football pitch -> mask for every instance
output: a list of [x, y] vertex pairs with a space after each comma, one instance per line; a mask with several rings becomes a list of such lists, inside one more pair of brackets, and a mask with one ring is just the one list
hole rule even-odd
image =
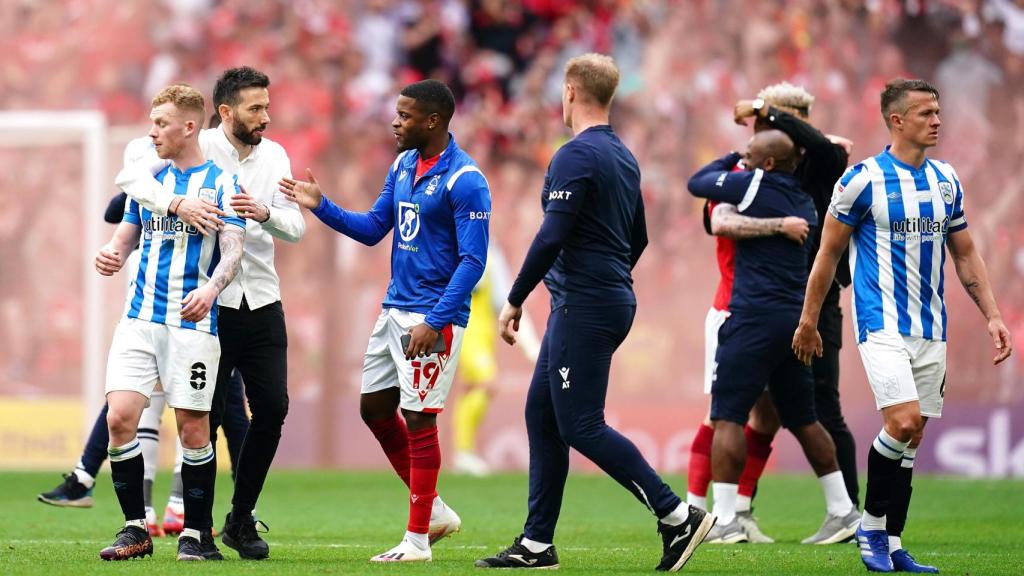
[[[367, 558], [398, 543], [406, 526], [406, 494], [404, 486], [390, 472], [272, 471], [256, 514], [270, 525], [271, 558], [261, 562], [241, 561], [233, 551], [218, 543], [227, 558], [225, 562], [183, 566], [175, 561], [176, 541], [170, 538], [156, 539], [154, 557], [111, 564], [98, 559], [98, 550], [111, 542], [122, 521], [107, 471], [103, 471], [95, 489], [96, 507], [89, 509], [62, 509], [38, 503], [34, 495], [54, 487], [61, 478], [55, 473], [0, 473], [0, 574], [47, 574], [230, 574], [484, 574], [472, 561], [505, 547], [520, 533], [525, 515], [527, 482], [524, 475], [512, 474], [480, 479], [442, 474], [439, 490], [446, 501], [463, 517], [463, 531], [435, 545], [432, 564], [371, 565]], [[1024, 483], [1017, 481], [983, 481], [921, 476], [915, 480], [914, 502], [903, 544], [922, 562], [937, 565], [945, 575], [1024, 574]], [[823, 499], [817, 481], [809, 476], [769, 475], [764, 478], [754, 508], [765, 532], [780, 541], [771, 545], [703, 545], [680, 573], [699, 574], [865, 574], [854, 545], [804, 546], [798, 540], [815, 532], [823, 517]], [[622, 488], [602, 475], [572, 475], [568, 482], [556, 542], [564, 574], [650, 574], [660, 557], [660, 542], [653, 518]], [[231, 501], [228, 474], [221, 474], [214, 522], [219, 529]], [[162, 510], [170, 477], [161, 473], [154, 491], [154, 501]], [[686, 491], [683, 477], [667, 479], [678, 492]]]

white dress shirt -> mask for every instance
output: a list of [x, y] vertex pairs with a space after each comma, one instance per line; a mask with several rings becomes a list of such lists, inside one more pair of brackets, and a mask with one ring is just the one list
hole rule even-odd
[[[305, 233], [305, 223], [298, 206], [278, 191], [278, 181], [283, 177], [291, 177], [290, 161], [283, 147], [265, 137], [243, 161], [220, 127], [219, 127], [200, 131], [199, 141], [204, 156], [226, 171], [236, 175], [239, 183], [251, 197], [269, 207], [270, 217], [266, 222], [260, 223], [248, 218], [240, 272], [218, 297], [218, 305], [238, 309], [244, 296], [249, 309], [256, 309], [280, 300], [279, 278], [274, 267], [274, 237], [296, 243]], [[167, 163], [158, 159], [149, 137], [129, 141], [125, 151], [125, 166], [116, 178], [116, 184], [127, 194], [153, 213], [165, 215], [175, 195], [158, 184], [152, 175]]]

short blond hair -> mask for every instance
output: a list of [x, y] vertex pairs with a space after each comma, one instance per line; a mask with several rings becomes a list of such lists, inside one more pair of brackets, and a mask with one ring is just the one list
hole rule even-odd
[[804, 116], [809, 116], [811, 108], [815, 99], [804, 87], [794, 85], [784, 81], [764, 88], [758, 93], [757, 97], [774, 106], [795, 109]]
[[166, 103], [171, 103], [179, 110], [185, 112], [190, 112], [198, 116], [201, 123], [205, 116], [205, 108], [204, 99], [202, 95], [199, 91], [187, 84], [176, 84], [167, 87], [160, 91], [152, 100], [151, 104], [153, 108]]
[[580, 90], [602, 106], [607, 106], [611, 103], [619, 82], [619, 71], [612, 57], [596, 53], [588, 53], [570, 59], [565, 66], [565, 77], [567, 83], [572, 82], [575, 88]]

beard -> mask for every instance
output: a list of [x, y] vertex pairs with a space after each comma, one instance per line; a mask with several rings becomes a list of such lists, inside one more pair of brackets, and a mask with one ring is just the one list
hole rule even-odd
[[257, 130], [261, 131], [266, 129], [266, 125], [260, 125], [250, 130], [243, 125], [239, 123], [232, 126], [232, 135], [240, 141], [247, 145], [254, 146], [258, 145], [262, 141], [262, 136], [254, 134]]

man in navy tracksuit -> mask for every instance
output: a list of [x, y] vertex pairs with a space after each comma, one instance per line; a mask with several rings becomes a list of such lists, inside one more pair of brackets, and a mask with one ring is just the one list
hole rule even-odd
[[443, 410], [458, 361], [463, 334], [469, 318], [471, 291], [483, 274], [487, 254], [491, 200], [487, 182], [473, 159], [457, 145], [448, 128], [456, 104], [449, 87], [436, 80], [426, 80], [407, 85], [399, 95], [392, 127], [400, 153], [387, 174], [382, 191], [368, 213], [345, 210], [323, 195], [312, 176], [309, 182], [282, 179], [281, 190], [288, 197], [311, 210], [320, 220], [339, 232], [370, 246], [380, 242], [392, 229], [391, 280], [365, 354], [360, 403], [361, 416], [375, 436], [399, 477], [411, 490], [408, 529], [399, 545], [370, 559], [374, 562], [414, 562], [432, 560], [431, 544], [459, 529], [462, 520], [437, 497], [436, 488], [441, 459], [435, 416]]
[[[825, 492], [827, 515], [821, 531], [841, 540], [852, 535], [859, 517], [846, 491], [842, 474], [838, 468], [833, 441], [816, 418], [812, 372], [790, 351], [791, 335], [799, 320], [808, 273], [807, 263], [812, 245], [806, 241], [798, 244], [782, 236], [770, 236], [737, 241], [734, 284], [729, 308], [731, 315], [721, 327], [712, 390], [711, 419], [715, 430], [712, 448], [712, 477], [714, 484], [714, 515], [719, 519], [708, 540], [736, 542], [744, 532], [736, 518], [736, 492], [746, 456], [746, 444], [743, 427], [751, 410], [767, 385], [782, 423], [798, 439]], [[751, 140], [743, 157], [747, 171], [732, 171], [741, 157], [734, 152], [705, 166], [689, 180], [689, 190], [696, 196], [735, 205], [741, 214], [757, 218], [797, 216], [816, 227], [817, 217], [813, 199], [801, 189], [799, 180], [793, 174], [801, 158], [791, 138], [777, 129], [758, 132]]]
[[569, 466], [569, 447], [573, 447], [618, 481], [659, 518], [658, 529], [663, 539], [663, 556], [657, 569], [675, 571], [682, 567], [714, 523], [713, 517], [683, 503], [650, 466], [632, 443], [605, 423], [604, 410], [612, 354], [629, 333], [636, 307], [630, 272], [648, 243], [638, 163], [608, 124], [609, 107], [618, 81], [618, 70], [608, 56], [589, 54], [568, 61], [563, 94], [563, 118], [576, 136], [556, 153], [548, 168], [542, 198], [545, 217], [499, 317], [499, 328], [506, 342], [514, 343], [524, 300], [543, 277], [551, 298], [551, 312], [526, 402], [526, 416], [530, 453], [529, 512], [524, 531], [507, 549], [475, 563], [480, 568], [551, 568], [559, 566], [553, 540]]

